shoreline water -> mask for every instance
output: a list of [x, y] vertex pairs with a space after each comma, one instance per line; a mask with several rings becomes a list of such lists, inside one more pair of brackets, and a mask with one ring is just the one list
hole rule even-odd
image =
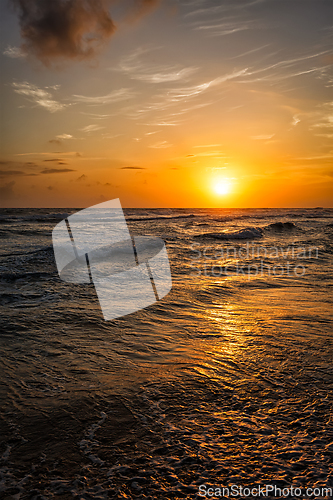
[[[161, 237], [166, 243], [172, 271], [173, 288], [169, 295], [149, 308], [111, 322], [104, 322], [93, 286], [63, 283], [57, 276], [50, 236], [52, 228], [64, 215], [53, 210], [3, 213], [0, 270], [2, 321], [0, 341], [1, 345], [1, 456], [0, 490], [6, 499], [55, 498], [199, 498], [199, 485], [239, 484], [247, 487], [264, 483], [280, 485], [332, 487], [331, 467], [333, 435], [332, 406], [333, 373], [332, 308], [332, 211], [324, 209], [311, 219], [308, 211], [290, 211], [282, 217], [280, 212], [249, 210], [241, 220], [237, 211], [226, 220], [219, 210], [184, 211], [189, 217], [181, 218], [178, 210], [168, 212], [174, 219], [165, 220], [166, 211], [154, 211], [155, 220], [150, 210], [126, 212], [130, 232]], [[191, 244], [198, 241], [195, 235], [241, 230], [247, 227], [267, 227], [273, 221], [292, 221], [297, 229], [282, 232], [266, 231], [260, 244], [285, 250], [292, 245], [318, 248], [318, 258], [299, 259], [306, 264], [305, 276], [191, 276]], [[233, 266], [244, 257], [227, 255]], [[231, 249], [235, 241], [225, 241], [222, 248]], [[221, 241], [209, 242], [214, 249], [221, 247]], [[246, 245], [246, 241], [237, 242], [237, 248]], [[285, 261], [280, 253], [275, 262]]]

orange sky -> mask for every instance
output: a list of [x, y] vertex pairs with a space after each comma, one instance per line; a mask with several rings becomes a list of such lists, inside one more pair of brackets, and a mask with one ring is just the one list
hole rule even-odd
[[[330, 20], [331, 2], [324, 0], [296, 1], [260, 0], [179, 2], [178, 7], [167, 1], [155, 4], [154, 9], [142, 10], [140, 1], [136, 11], [122, 9], [114, 2], [103, 1], [99, 12], [78, 12], [74, 24], [68, 26], [68, 31], [51, 32], [46, 22], [49, 17], [63, 19], [67, 14], [60, 0], [56, 0], [35, 11], [32, 7], [27, 19], [2, 5], [2, 108], [3, 112], [0, 175], [0, 204], [5, 207], [85, 207], [107, 199], [120, 198], [123, 207], [293, 207], [332, 206], [333, 180], [333, 128], [331, 24]], [[34, 28], [34, 39], [24, 38], [28, 26]], [[86, 42], [87, 32], [96, 34], [93, 42]]]

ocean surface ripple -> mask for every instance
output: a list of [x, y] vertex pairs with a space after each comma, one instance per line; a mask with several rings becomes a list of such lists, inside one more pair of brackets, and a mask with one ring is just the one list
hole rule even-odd
[[77, 210], [65, 209], [4, 209], [0, 211], [1, 398], [0, 427], [0, 494], [7, 500], [140, 498], [144, 499], [199, 498], [199, 486], [203, 484], [220, 486], [274, 484], [280, 487], [333, 487], [332, 469], [333, 443], [332, 396], [333, 388], [332, 292], [333, 276], [333, 210], [327, 209], [133, 209], [124, 211], [132, 235], [157, 236], [165, 240], [172, 271], [173, 289], [164, 299], [141, 311], [109, 322], [103, 320], [94, 286], [65, 283], [58, 278], [52, 246], [51, 232], [56, 223]]

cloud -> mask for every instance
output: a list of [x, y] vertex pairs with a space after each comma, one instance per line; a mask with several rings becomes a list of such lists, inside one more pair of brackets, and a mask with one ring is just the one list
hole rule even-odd
[[248, 68], [238, 70], [216, 78], [210, 81], [195, 86], [178, 89], [173, 90], [168, 92], [169, 99], [173, 102], [182, 101], [180, 100], [191, 98], [201, 94], [211, 88], [227, 81], [234, 79], [247, 73]]
[[8, 47], [3, 51], [3, 55], [5, 55], [8, 57], [17, 59], [18, 58], [24, 58], [25, 56], [25, 55], [19, 47], [6, 46]]
[[72, 135], [68, 134], [61, 134], [56, 136], [57, 138], [58, 139], [63, 140], [72, 139], [73, 137]]
[[206, 157], [223, 158], [223, 159], [227, 158], [225, 154], [221, 151], [217, 150], [212, 150], [214, 151], [199, 152], [201, 153], [191, 154], [190, 154], [185, 157]]
[[120, 169], [127, 170], [142, 170], [146, 169], [144, 167], [134, 166], [127, 166], [123, 167], [120, 167]]
[[107, 6], [108, 2], [101, 0], [54, 0], [50, 1], [40, 0], [11, 0], [19, 13], [21, 33], [23, 40], [22, 50], [38, 58], [43, 64], [48, 65], [54, 58], [75, 59], [84, 59], [92, 57], [105, 43], [115, 31], [115, 26], [108, 12]]
[[74, 95], [73, 97], [75, 102], [80, 102], [92, 105], [103, 105], [112, 103], [117, 102], [131, 98], [138, 94], [129, 89], [123, 88], [118, 90], [113, 91], [108, 94], [104, 96], [88, 97], [90, 96]]
[[161, 149], [170, 147], [172, 145], [170, 144], [166, 141], [161, 141], [157, 143], [148, 147], [152, 148]]
[[131, 54], [122, 60], [118, 67], [114, 69], [117, 70], [128, 75], [132, 79], [143, 81], [149, 83], [161, 83], [182, 80], [188, 77], [199, 69], [195, 67], [190, 67], [182, 68], [177, 65], [168, 66], [166, 65], [160, 66], [153, 65], [150, 63], [144, 63], [139, 57], [151, 50], [149, 49], [138, 48]]
[[93, 113], [82, 112], [80, 113], [89, 116], [90, 116], [95, 119], [105, 119], [113, 115], [109, 114], [105, 114]]
[[[200, 96], [205, 95], [216, 87], [230, 80], [236, 79], [241, 76], [244, 76], [247, 72], [249, 68], [243, 68], [245, 69], [231, 71], [222, 76], [213, 79], [200, 84], [177, 88], [172, 88], [159, 95], [155, 96], [155, 100], [143, 106], [129, 111], [128, 116], [133, 119], [138, 119], [152, 112], [157, 111], [165, 112], [166, 109], [178, 105], [176, 104], [186, 105], [186, 107], [172, 114], [173, 119], [176, 114], [181, 115], [186, 113], [194, 109], [203, 107], [213, 103], [214, 101], [205, 102], [196, 104], [187, 104], [189, 100], [195, 99]], [[160, 123], [148, 124], [156, 126], [163, 125], [177, 125], [177, 123], [169, 123], [163, 119]]]
[[244, 24], [242, 26], [238, 26], [232, 23], [226, 23], [222, 22], [222, 23], [206, 25], [202, 25], [195, 28], [195, 29], [200, 30], [209, 30], [211, 36], [223, 36], [232, 34], [237, 32], [251, 29], [254, 26], [250, 23]]
[[[35, 176], [39, 174], [35, 173], [30, 173], [32, 168], [39, 167], [35, 163], [29, 162], [22, 162], [4, 161], [0, 161], [0, 166], [2, 167], [0, 171], [0, 177], [4, 177], [15, 176], [15, 177], [22, 176]], [[28, 166], [29, 170], [27, 172], [26, 169]]]
[[263, 135], [251, 136], [251, 139], [256, 140], [268, 140], [272, 138], [276, 134], [266, 134], [268, 135]]
[[[109, 6], [117, 2], [111, 0], [11, 0], [19, 16], [21, 35], [23, 39], [22, 51], [37, 58], [45, 65], [49, 65], [55, 60], [81, 60], [93, 58], [106, 44], [114, 33], [116, 28], [115, 24], [109, 13]], [[127, 14], [127, 20], [136, 19], [145, 14], [159, 2], [156, 0], [131, 0], [124, 3]]]
[[81, 129], [81, 131], [88, 133], [91, 132], [100, 130], [105, 128], [104, 126], [100, 126], [92, 124], [93, 125], [89, 125]]
[[52, 140], [47, 141], [52, 144], [56, 144], [60, 146], [62, 144], [61, 140], [55, 139], [50, 139]]
[[44, 174], [56, 174], [63, 173], [73, 172], [77, 171], [73, 169], [68, 169], [64, 168], [66, 169], [45, 169], [39, 173]]
[[4, 170], [0, 171], [0, 176], [9, 176], [16, 175], [14, 176], [21, 175], [26, 175], [23, 171], [15, 170]]
[[76, 181], [82, 181], [87, 179], [87, 175], [83, 174], [77, 178]]
[[36, 86], [28, 82], [24, 82], [18, 83], [14, 82], [12, 85], [15, 93], [26, 96], [31, 99], [29, 100], [46, 109], [52, 113], [65, 109], [66, 105], [55, 100], [50, 92], [44, 89], [39, 88]]
[[58, 162], [62, 160], [63, 159], [57, 158], [53, 158], [49, 159], [45, 159], [42, 161], [47, 162]]
[[198, 148], [208, 148], [215, 147], [219, 147], [222, 145], [219, 143], [215, 144], [211, 144], [203, 145], [196, 145], [193, 147]]
[[[60, 152], [62, 151], [56, 151], [52, 152], [37, 152], [19, 153], [15, 153], [14, 156], [46, 156], [56, 154], [60, 154], [63, 156], [71, 156], [82, 157], [82, 154], [78, 152], [74, 151]], [[33, 164], [30, 162], [26, 162], [26, 164]]]
[[300, 118], [296, 115], [294, 115], [292, 121], [292, 126], [296, 126], [300, 121]]

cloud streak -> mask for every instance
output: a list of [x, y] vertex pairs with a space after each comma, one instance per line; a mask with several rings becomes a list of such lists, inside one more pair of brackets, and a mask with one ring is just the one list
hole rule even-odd
[[25, 56], [25, 55], [19, 47], [7, 46], [7, 48], [3, 51], [3, 55], [15, 59], [24, 58]]
[[121, 101], [134, 97], [138, 94], [130, 89], [123, 88], [110, 92], [109, 94], [102, 96], [95, 96], [97, 97], [92, 96], [74, 95], [73, 100], [80, 103], [84, 103], [90, 105], [103, 105]]
[[100, 130], [105, 128], [105, 127], [92, 124], [93, 125], [89, 125], [81, 129], [84, 132], [88, 133]]
[[199, 69], [196, 67], [188, 67], [182, 68], [178, 65], [155, 65], [142, 61], [142, 56], [151, 51], [148, 49], [139, 48], [120, 62], [119, 66], [115, 69], [127, 75], [132, 79], [145, 82], [147, 83], [156, 84], [186, 79]]
[[74, 172], [77, 170], [71, 169], [63, 168], [65, 169], [45, 169], [39, 173], [44, 174], [58, 174], [63, 173]]
[[126, 166], [124, 167], [120, 167], [121, 170], [142, 170], [146, 169], [144, 167], [132, 166]]
[[15, 93], [28, 97], [30, 101], [46, 109], [52, 113], [59, 111], [65, 108], [66, 104], [61, 103], [53, 98], [52, 94], [47, 90], [38, 87], [28, 82], [23, 82], [19, 83], [15, 82], [12, 85]]

